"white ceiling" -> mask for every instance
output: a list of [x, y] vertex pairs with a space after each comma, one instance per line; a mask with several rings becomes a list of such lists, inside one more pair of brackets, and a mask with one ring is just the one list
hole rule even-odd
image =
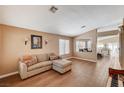
[[[17, 26], [18, 27], [26, 28], [36, 30], [45, 32], [58, 34], [70, 36], [75, 36], [90, 30], [97, 28], [102, 28], [105, 26], [121, 23], [122, 20], [124, 16], [124, 6], [104, 6], [82, 5], [70, 5], [64, 6], [60, 5], [56, 6], [59, 10], [55, 13], [50, 12], [49, 9], [51, 7], [50, 5], [44, 6], [46, 5], [41, 5], [39, 6], [0, 6], [0, 23]], [[84, 25], [87, 27], [82, 29], [81, 30], [81, 26]], [[115, 29], [118, 27], [116, 26], [114, 29]]]

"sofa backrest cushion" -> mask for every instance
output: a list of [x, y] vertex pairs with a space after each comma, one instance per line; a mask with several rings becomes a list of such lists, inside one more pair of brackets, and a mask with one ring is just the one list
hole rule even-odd
[[48, 61], [49, 60], [48, 55], [49, 54], [38, 54], [36, 55], [37, 57], [38, 62]]
[[37, 62], [37, 58], [36, 55], [25, 55], [23, 56], [22, 56], [18, 59], [23, 62], [27, 60], [32, 60], [30, 59], [35, 58]]

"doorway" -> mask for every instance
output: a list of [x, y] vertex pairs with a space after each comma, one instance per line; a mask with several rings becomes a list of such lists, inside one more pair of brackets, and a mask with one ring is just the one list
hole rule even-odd
[[111, 31], [106, 31], [98, 32], [97, 35], [97, 60], [100, 61], [100, 60], [104, 62], [104, 61], [108, 61], [111, 62], [110, 67], [115, 68], [120, 68], [119, 61], [119, 46], [120, 48], [119, 43], [119, 30], [109, 30]]

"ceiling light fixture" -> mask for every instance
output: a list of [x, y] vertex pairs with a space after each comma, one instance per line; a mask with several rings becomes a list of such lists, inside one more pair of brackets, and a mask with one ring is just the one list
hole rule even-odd
[[81, 28], [85, 28], [87, 26], [84, 25], [82, 26], [81, 27]]
[[50, 9], [51, 12], [54, 13], [59, 9], [54, 6], [53, 5]]

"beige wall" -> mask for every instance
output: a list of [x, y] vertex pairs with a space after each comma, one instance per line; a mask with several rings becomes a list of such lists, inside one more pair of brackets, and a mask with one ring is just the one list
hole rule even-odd
[[120, 38], [120, 53], [119, 58], [122, 69], [124, 69], [124, 56], [123, 58], [124, 54], [124, 26], [121, 27]]
[[[1, 38], [1, 36], [0, 35], [0, 40], [2, 39], [2, 40], [0, 44], [2, 43], [2, 47], [3, 53], [2, 52], [3, 58], [2, 56], [3, 60], [3, 61], [0, 62], [0, 66], [2, 65], [3, 68], [1, 70], [0, 75], [12, 72], [17, 71], [18, 60], [19, 56], [26, 54], [31, 54], [46, 53], [55, 52], [53, 53], [59, 54], [59, 39], [61, 38], [65, 39], [69, 39], [70, 41], [70, 54], [66, 56], [71, 56], [72, 54], [72, 49], [73, 51], [72, 46], [73, 46], [72, 43], [72, 38], [64, 36], [63, 36], [52, 34], [45, 33], [31, 30], [19, 28], [11, 26], [3, 25], [1, 25], [2, 32], [2, 36], [4, 38]], [[25, 46], [24, 42], [25, 38], [29, 38], [30, 40], [30, 35], [32, 34], [37, 35], [41, 35], [43, 40], [43, 48], [41, 49], [31, 49], [30, 42]], [[48, 40], [48, 44], [46, 46], [44, 40]], [[1, 32], [0, 34], [1, 35]]]
[[[0, 64], [2, 63], [2, 31], [0, 28]], [[1, 73], [2, 67], [2, 65], [0, 65], [0, 69], [0, 73]], [[0, 27], [1, 28], [1, 24]]]
[[[91, 31], [90, 31], [83, 34], [74, 38], [74, 56], [77, 57], [84, 59], [90, 60], [91, 61], [95, 61], [96, 63], [97, 59], [96, 47], [97, 45], [97, 30], [96, 29]], [[92, 43], [92, 52], [81, 52], [83, 53], [76, 52], [76, 48], [75, 50], [76, 46], [75, 48], [76, 45], [75, 44], [77, 39], [91, 39]]]

